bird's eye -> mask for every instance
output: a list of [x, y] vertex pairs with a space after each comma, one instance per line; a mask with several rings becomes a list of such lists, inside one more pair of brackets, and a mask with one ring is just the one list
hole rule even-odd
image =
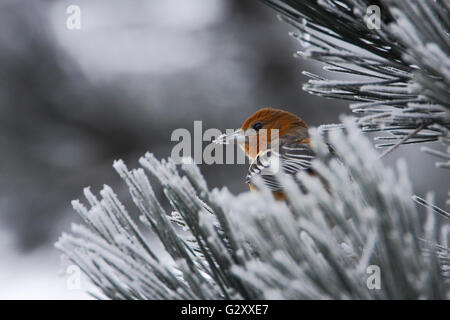
[[258, 122], [256, 123], [251, 127], [255, 130], [258, 131], [263, 127], [263, 124], [260, 122]]

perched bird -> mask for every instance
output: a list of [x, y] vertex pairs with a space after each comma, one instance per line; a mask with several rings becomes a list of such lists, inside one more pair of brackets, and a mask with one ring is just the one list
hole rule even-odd
[[269, 108], [264, 108], [257, 111], [244, 122], [241, 128], [230, 134], [225, 134], [218, 137], [215, 141], [217, 143], [237, 143], [242, 147], [251, 162], [246, 178], [246, 182], [250, 185], [250, 189], [255, 189], [252, 183], [253, 179], [257, 176], [261, 177], [264, 183], [273, 193], [276, 199], [283, 200], [285, 196], [275, 175], [277, 170], [281, 170], [286, 174], [295, 176], [300, 171], [304, 170], [311, 174], [315, 174], [311, 167], [311, 161], [315, 156], [310, 144], [308, 133], [308, 127], [304, 121], [292, 113], [281, 110]]

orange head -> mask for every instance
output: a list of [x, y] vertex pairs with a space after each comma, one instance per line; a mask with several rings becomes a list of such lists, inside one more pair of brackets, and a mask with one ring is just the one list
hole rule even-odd
[[229, 135], [222, 135], [216, 139], [216, 143], [227, 143], [232, 142], [240, 144], [244, 149], [247, 155], [252, 160], [271, 143], [274, 143], [278, 136], [280, 140], [291, 136], [295, 138], [300, 138], [302, 139], [307, 137], [307, 127], [306, 123], [294, 114], [281, 110], [269, 108], [264, 108], [257, 111], [245, 121], [241, 128]]

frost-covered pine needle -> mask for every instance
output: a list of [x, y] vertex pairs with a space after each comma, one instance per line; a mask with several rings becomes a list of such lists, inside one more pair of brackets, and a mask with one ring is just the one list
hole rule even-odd
[[[290, 34], [299, 41], [304, 50], [298, 52], [297, 56], [317, 60], [325, 64], [324, 69], [337, 75], [338, 79], [328, 79], [305, 71], [304, 74], [311, 78], [303, 87], [307, 92], [325, 97], [353, 101], [349, 108], [358, 115], [358, 123], [365, 132], [380, 131], [389, 133], [388, 137], [382, 137], [378, 147], [390, 147], [400, 143], [415, 143], [435, 141], [443, 135], [443, 130], [434, 130], [431, 125], [437, 124], [446, 129], [450, 129], [450, 26], [449, 22], [450, 8], [448, 0], [412, 0], [408, 1], [388, 0], [262, 0], [267, 4], [279, 12], [282, 19], [291, 25], [296, 31]], [[379, 28], [375, 28], [367, 21], [375, 18], [374, 4], [379, 10]], [[408, 136], [422, 126], [427, 127], [418, 134]], [[349, 74], [354, 80], [347, 80]], [[342, 79], [343, 74], [348, 76]]]
[[[150, 152], [139, 160], [143, 168], [129, 170], [122, 161], [115, 162], [114, 167], [128, 185], [132, 199], [142, 214], [139, 226], [133, 222], [111, 188], [105, 186], [98, 199], [86, 188], [85, 193], [89, 206], [74, 202], [74, 207], [86, 222], [86, 226], [73, 225], [71, 234], [63, 234], [56, 245], [76, 264], [80, 267], [103, 294], [103, 298], [120, 299], [420, 299], [449, 299], [448, 265], [450, 260], [448, 245], [450, 235], [448, 226], [440, 229], [432, 222], [433, 210], [426, 212], [427, 223], [422, 224], [421, 215], [411, 199], [412, 193], [405, 162], [400, 161], [395, 169], [384, 167], [370, 143], [349, 120], [345, 125], [345, 131], [331, 131], [328, 138], [341, 160], [330, 159], [323, 145], [322, 136], [318, 130], [311, 132], [313, 144], [318, 156], [314, 163], [315, 169], [328, 181], [329, 191], [324, 190], [323, 184], [316, 178], [305, 175], [299, 177], [310, 192], [304, 195], [290, 177], [279, 176], [288, 197], [287, 203], [275, 200], [267, 190], [262, 189], [260, 193], [246, 192], [235, 197], [226, 188], [210, 190], [195, 164], [185, 164], [178, 168], [170, 159], [159, 161]], [[157, 200], [147, 177], [147, 173], [155, 176], [163, 187], [174, 214], [170, 215]], [[153, 249], [153, 245], [141, 230], [144, 226], [158, 237], [170, 258], [160, 259]], [[368, 286], [373, 266], [379, 267], [380, 289]]]

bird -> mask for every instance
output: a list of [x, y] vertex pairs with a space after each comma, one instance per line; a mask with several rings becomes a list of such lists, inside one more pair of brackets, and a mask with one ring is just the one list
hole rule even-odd
[[[250, 161], [250, 165], [244, 182], [248, 183], [251, 190], [257, 190], [254, 184], [255, 177], [261, 177], [264, 184], [270, 189], [277, 200], [286, 200], [286, 196], [276, 176], [276, 171], [280, 170], [284, 173], [295, 177], [300, 171], [304, 171], [312, 175], [317, 175], [312, 168], [312, 160], [316, 157], [312, 148], [306, 122], [294, 114], [283, 110], [270, 108], [262, 108], [257, 111], [242, 123], [241, 128], [230, 134], [224, 134], [218, 137], [214, 142], [223, 144], [234, 143], [238, 144], [244, 151]], [[299, 183], [302, 191], [306, 192], [305, 188]]]

